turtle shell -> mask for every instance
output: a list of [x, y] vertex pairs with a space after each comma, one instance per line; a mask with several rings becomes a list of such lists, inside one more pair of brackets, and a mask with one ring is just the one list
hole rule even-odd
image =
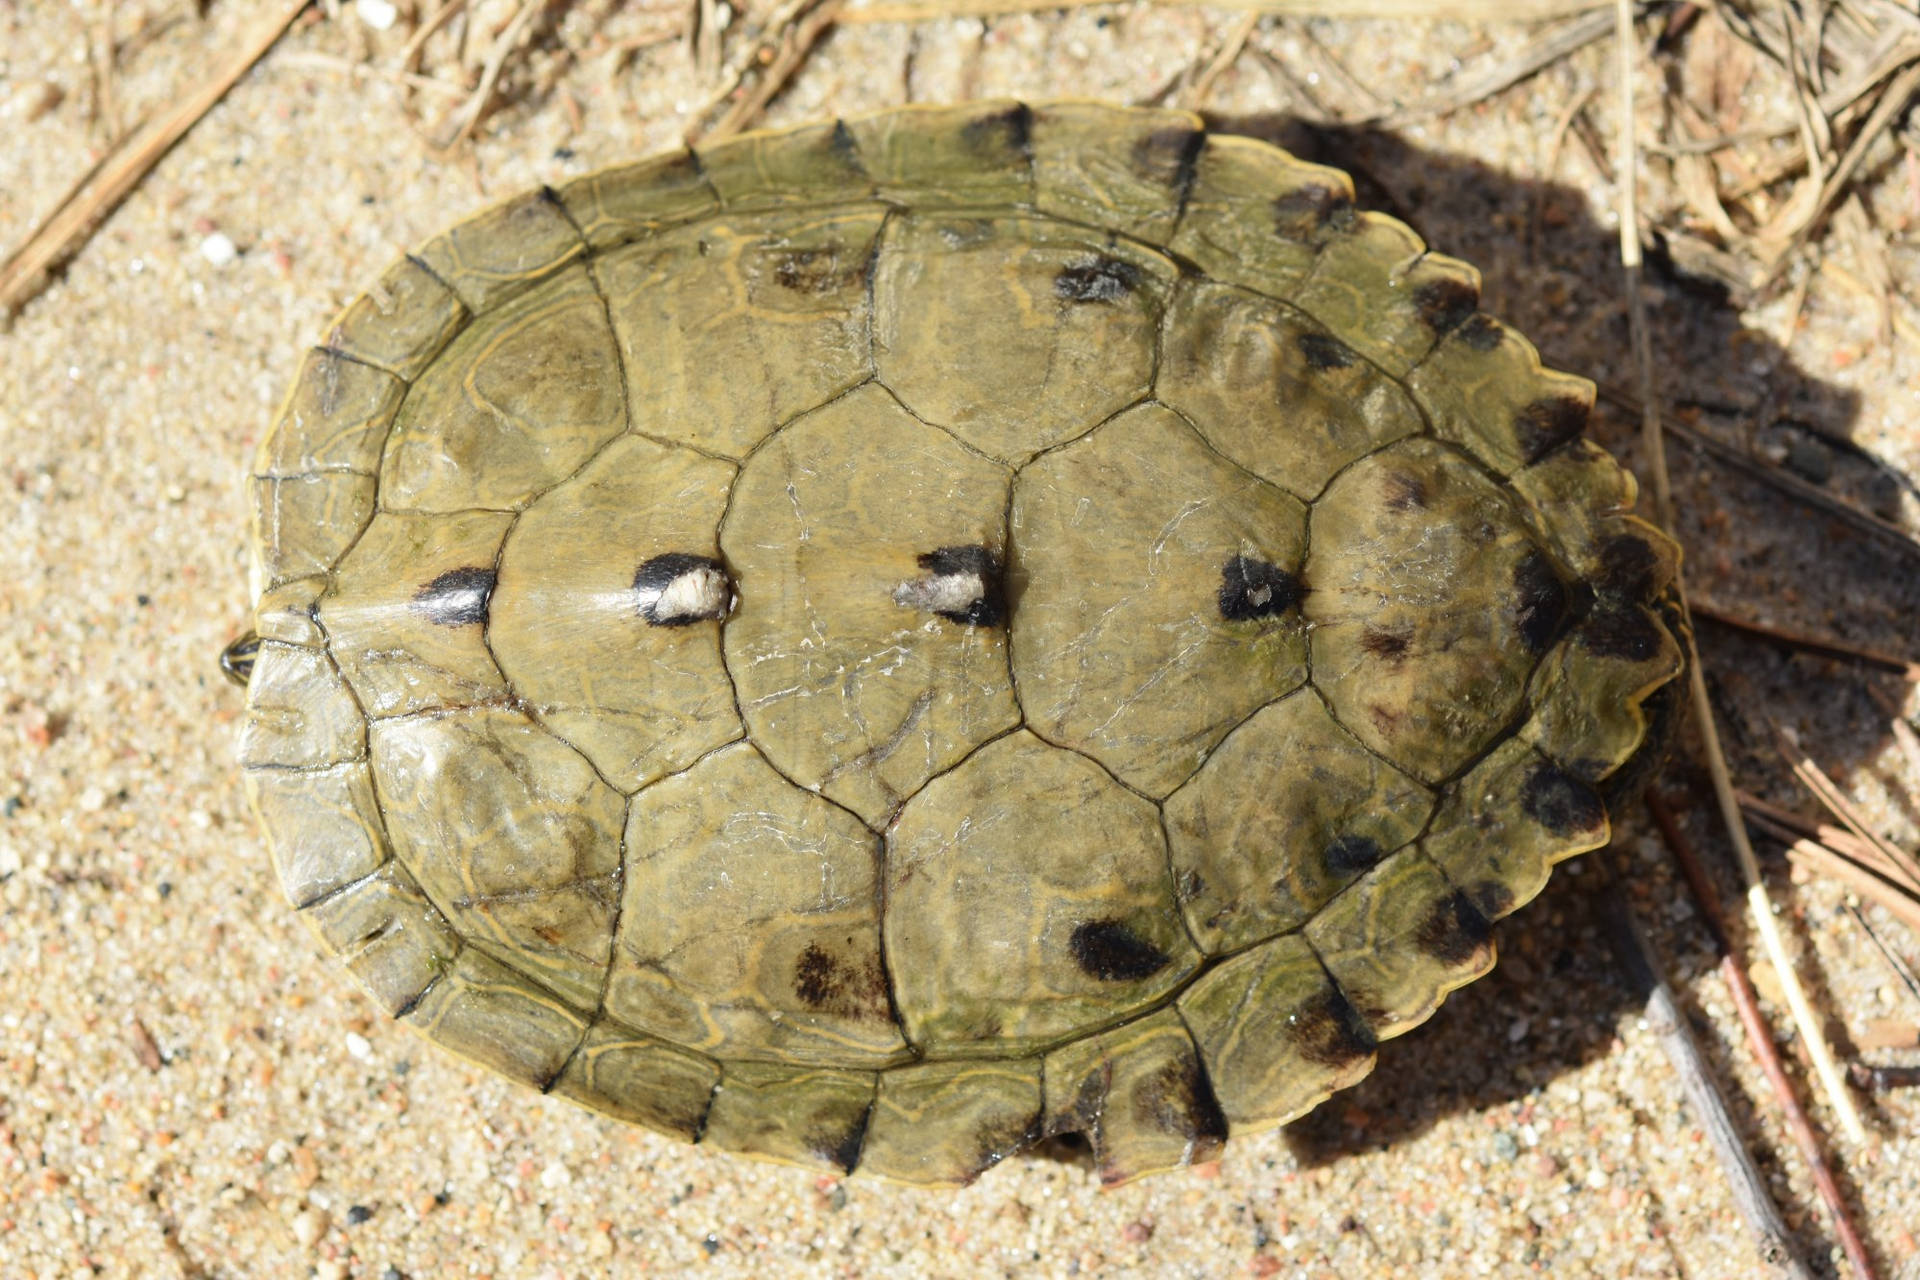
[[924, 1184], [958, 1184], [1045, 1135], [1082, 1133], [1110, 1182], [1211, 1157], [1227, 1136], [1282, 1124], [1368, 1072], [1376, 1051], [1493, 963], [1490, 924], [1537, 894], [1555, 862], [1608, 839], [1601, 788], [1648, 736], [1647, 700], [1683, 667], [1664, 605], [1675, 548], [1632, 513], [1632, 480], [1582, 433], [1593, 385], [1543, 368], [1527, 341], [1477, 309], [1477, 275], [1389, 218], [1356, 210], [1347, 177], [1174, 111], [983, 103], [890, 111], [683, 150], [520, 196], [464, 222], [398, 261], [309, 351], [252, 471], [257, 636], [240, 753], [286, 895], [383, 1008], [447, 1048], [522, 1083], [679, 1138], [779, 1160]]

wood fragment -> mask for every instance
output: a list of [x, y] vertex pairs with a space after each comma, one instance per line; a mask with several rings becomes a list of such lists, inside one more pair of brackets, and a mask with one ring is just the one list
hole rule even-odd
[[1777, 731], [1780, 749], [1797, 779], [1837, 818], [1858, 838], [1873, 848], [1886, 861], [1900, 868], [1906, 879], [1920, 887], [1920, 860], [1870, 828], [1847, 796], [1813, 760], [1803, 752], [1785, 731]]
[[1850, 1065], [1849, 1074], [1856, 1086], [1868, 1092], [1885, 1092], [1897, 1089], [1920, 1086], [1920, 1066], [1877, 1066], [1857, 1062]]
[[129, 1039], [137, 1059], [142, 1066], [151, 1073], [158, 1073], [165, 1065], [165, 1060], [154, 1037], [141, 1019], [136, 1016], [131, 1021], [129, 1027]]
[[1910, 1020], [1876, 1019], [1869, 1021], [1855, 1039], [1857, 1048], [1863, 1050], [1894, 1049], [1920, 1049], [1920, 1025]]
[[1679, 866], [1715, 944], [1722, 976], [1738, 1010], [1749, 1047], [1761, 1066], [1791, 1134], [1834, 1221], [1835, 1231], [1858, 1277], [1872, 1278], [1876, 1273], [1845, 1198], [1830, 1169], [1824, 1147], [1784, 1069], [1774, 1038], [1762, 1015], [1750, 978], [1734, 952], [1719, 897], [1674, 815], [1657, 791], [1649, 788], [1644, 799], [1668, 849]]
[[269, 50], [309, 1], [284, 0], [244, 39], [234, 56], [175, 106], [123, 138], [97, 168], [94, 181], [77, 188], [40, 223], [21, 246], [0, 263], [0, 321], [11, 317], [42, 288], [49, 274], [70, 258], [171, 147]]

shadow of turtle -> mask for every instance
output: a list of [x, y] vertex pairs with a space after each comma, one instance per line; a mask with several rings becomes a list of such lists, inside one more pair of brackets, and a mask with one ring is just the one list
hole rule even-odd
[[[1662, 413], [1688, 434], [1667, 447], [1691, 597], [1741, 615], [1894, 653], [1909, 651], [1920, 606], [1920, 545], [1895, 527], [1904, 497], [1920, 490], [1855, 444], [1859, 396], [1811, 375], [1773, 337], [1746, 326], [1722, 287], [1682, 275], [1664, 254], [1652, 253], [1643, 279]], [[1360, 205], [1402, 218], [1436, 249], [1472, 262], [1483, 272], [1482, 306], [1529, 336], [1548, 366], [1590, 376], [1603, 388], [1588, 433], [1646, 480], [1617, 231], [1592, 219], [1585, 195], [1566, 185], [1512, 176], [1474, 159], [1431, 152], [1384, 130], [1313, 125], [1283, 116], [1212, 118], [1211, 128], [1260, 138], [1354, 174]], [[1408, 1140], [1455, 1110], [1526, 1109], [1528, 1097], [1604, 1053], [1642, 1001], [1617, 974], [1595, 899], [1604, 877], [1578, 860], [1561, 868], [1540, 898], [1496, 929], [1502, 959], [1491, 976], [1450, 996], [1428, 1025], [1381, 1047], [1379, 1069], [1286, 1131], [1294, 1156], [1309, 1167]], [[1793, 726], [1807, 752], [1838, 776], [1874, 758], [1886, 743], [1886, 710], [1875, 701], [1904, 689], [1898, 678], [1792, 651], [1703, 620], [1697, 636], [1737, 784], [1789, 806], [1802, 803], [1774, 746], [1773, 725]], [[1681, 986], [1718, 963], [1674, 870], [1655, 844], [1634, 838], [1641, 807], [1616, 804], [1616, 846], [1610, 856], [1674, 983]], [[1676, 742], [1657, 785], [1679, 798], [1724, 903], [1742, 899], [1733, 862], [1710, 821], [1711, 799], [1690, 729]], [[1852, 521], [1807, 501], [1809, 485], [1872, 518]], [[1719, 1066], [1745, 1050], [1708, 1034], [1708, 1056]], [[1490, 1129], [1487, 1159], [1515, 1159], [1519, 1149]], [[1744, 1133], [1761, 1127], [1740, 1091], [1729, 1090]], [[1785, 870], [1777, 845], [1759, 846], [1769, 876]], [[1805, 971], [1816, 1007], [1825, 1007], [1820, 974]], [[1803, 1230], [1803, 1253], [1824, 1257], [1825, 1244]], [[1747, 928], [1734, 910], [1728, 924], [1744, 953]], [[1763, 1169], [1780, 1156], [1761, 1150]]]

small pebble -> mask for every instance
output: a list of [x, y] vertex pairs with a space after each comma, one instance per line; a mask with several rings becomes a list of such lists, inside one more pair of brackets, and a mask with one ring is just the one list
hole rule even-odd
[[1496, 1132], [1492, 1140], [1493, 1151], [1497, 1158], [1506, 1161], [1511, 1161], [1517, 1158], [1520, 1149], [1518, 1141], [1514, 1135], [1505, 1131]]
[[540, 1173], [539, 1180], [542, 1186], [550, 1190], [562, 1188], [572, 1183], [572, 1174], [565, 1164], [556, 1160], [548, 1164]]
[[324, 1236], [328, 1224], [325, 1212], [315, 1209], [306, 1209], [295, 1215], [290, 1225], [293, 1234], [297, 1242], [304, 1248], [311, 1248]]
[[366, 1038], [355, 1032], [347, 1032], [344, 1041], [347, 1052], [356, 1059], [362, 1061], [368, 1061], [372, 1056], [372, 1046]]
[[1137, 1245], [1145, 1244], [1151, 1239], [1154, 1231], [1153, 1225], [1143, 1220], [1134, 1220], [1126, 1225], [1123, 1231], [1123, 1238], [1127, 1243]]
[[370, 1220], [373, 1215], [373, 1210], [366, 1205], [356, 1204], [350, 1207], [345, 1218], [349, 1226], [358, 1226]]
[[398, 14], [397, 6], [389, 0], [356, 0], [355, 9], [360, 20], [367, 26], [373, 29], [383, 31], [391, 29], [397, 20]]
[[315, 1264], [313, 1273], [316, 1280], [348, 1280], [349, 1272], [345, 1262], [338, 1260], [323, 1260]]
[[238, 258], [238, 248], [230, 237], [219, 231], [207, 235], [201, 242], [200, 251], [204, 259], [215, 267], [226, 267]]

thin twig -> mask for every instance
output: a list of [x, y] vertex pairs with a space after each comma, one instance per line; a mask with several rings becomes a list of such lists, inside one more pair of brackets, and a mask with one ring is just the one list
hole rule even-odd
[[1262, 16], [1257, 13], [1249, 13], [1239, 19], [1181, 97], [1182, 105], [1196, 110], [1204, 107], [1219, 79], [1238, 60]]
[[1783, 730], [1778, 735], [1780, 748], [1795, 776], [1827, 809], [1861, 840], [1876, 850], [1882, 858], [1900, 868], [1911, 882], [1920, 887], [1920, 861], [1871, 829], [1848, 798], [1828, 776]]
[[704, 137], [712, 141], [732, 136], [751, 125], [785, 86], [833, 23], [845, 0], [821, 0], [784, 31], [774, 60], [761, 74], [751, 90], [735, 103]]
[[1694, 597], [1690, 602], [1692, 616], [1745, 632], [1789, 648], [1879, 669], [1907, 681], [1920, 683], [1920, 662], [1832, 638], [1817, 637], [1767, 624], [1726, 611]]
[[464, 105], [450, 115], [432, 134], [431, 145], [445, 151], [468, 137], [491, 101], [506, 62], [525, 35], [534, 20], [545, 7], [546, 0], [523, 0], [521, 7], [495, 39], [490, 49], [479, 81]]
[[[1747, 899], [1762, 945], [1779, 976], [1788, 1005], [1819, 1078], [1849, 1140], [1863, 1143], [1866, 1133], [1829, 1046], [1790, 961], [1734, 792], [1731, 778], [1721, 747], [1699, 654], [1689, 627], [1682, 627], [1694, 717], [1724, 824], [1733, 844], [1747, 888]], [[1616, 0], [1614, 11], [1621, 90], [1620, 247], [1630, 305], [1646, 452], [1653, 471], [1657, 517], [1670, 535], [1676, 527], [1660, 417], [1653, 386], [1652, 355], [1639, 288], [1641, 261], [1637, 215], [1637, 154], [1634, 144], [1634, 53], [1632, 0]], [[1687, 608], [1684, 585], [1676, 574], [1676, 587], [1683, 616]]]
[[1772, 1035], [1760, 1011], [1750, 979], [1734, 953], [1718, 896], [1672, 813], [1658, 793], [1649, 788], [1645, 800], [1669, 850], [1676, 859], [1714, 940], [1722, 974], [1741, 1018], [1748, 1044], [1766, 1075], [1784, 1115], [1785, 1122], [1813, 1176], [1815, 1184], [1834, 1221], [1836, 1233], [1859, 1278], [1870, 1280], [1876, 1274], [1844, 1197], [1830, 1169], [1824, 1149], [1787, 1076]]
[[172, 109], [122, 140], [99, 166], [97, 181], [71, 194], [37, 227], [24, 244], [0, 264], [0, 320], [11, 316], [42, 287], [48, 273], [72, 256], [97, 227], [140, 182], [155, 163], [269, 50], [309, 0], [284, 0], [281, 5], [250, 34], [234, 57]]
[[414, 32], [403, 49], [397, 63], [402, 72], [414, 70], [424, 46], [434, 33], [466, 7], [468, 0], [447, 0]]

